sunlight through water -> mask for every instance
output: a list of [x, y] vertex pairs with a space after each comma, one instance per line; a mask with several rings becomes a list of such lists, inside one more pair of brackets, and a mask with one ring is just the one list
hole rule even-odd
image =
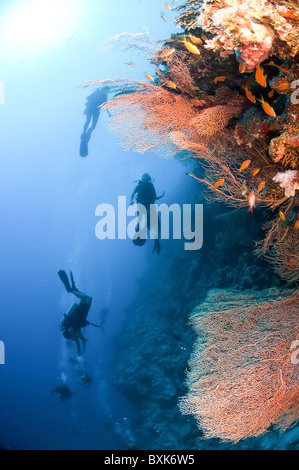
[[0, 43], [1, 57], [8, 61], [14, 62], [37, 59], [52, 51], [58, 46], [68, 39], [80, 26], [86, 10], [86, 2], [82, 0], [23, 0], [10, 2], [1, 16], [0, 23]]

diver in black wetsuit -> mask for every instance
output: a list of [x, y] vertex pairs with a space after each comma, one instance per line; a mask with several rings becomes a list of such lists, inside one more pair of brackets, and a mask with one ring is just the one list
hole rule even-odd
[[81, 356], [81, 350], [80, 339], [82, 342], [82, 349], [85, 350], [85, 344], [87, 340], [81, 333], [81, 329], [89, 325], [98, 326], [88, 321], [86, 318], [90, 309], [92, 301], [91, 297], [79, 291], [75, 285], [72, 273], [70, 273], [71, 281], [71, 286], [65, 270], [60, 270], [58, 274], [68, 292], [72, 293], [80, 299], [80, 304], [74, 303], [68, 312], [64, 316], [60, 324], [60, 328], [65, 338], [75, 341], [77, 347], [78, 355]]
[[[149, 174], [145, 173], [139, 181], [133, 192], [131, 196], [131, 200], [130, 204], [134, 204], [134, 198], [137, 204], [141, 204], [145, 207], [147, 216], [147, 227], [149, 231], [152, 228], [150, 224], [150, 206], [163, 197], [165, 193], [163, 192], [162, 196], [157, 197], [152, 178]], [[158, 226], [157, 230], [158, 234], [158, 238], [155, 241], [153, 253], [156, 251], [158, 255], [160, 252], [160, 242], [161, 228], [160, 217], [158, 217]], [[143, 238], [137, 237], [133, 239], [133, 243], [138, 246], [143, 246], [146, 240]], [[135, 230], [137, 233], [139, 230], [139, 223], [138, 223]]]
[[[86, 157], [88, 154], [88, 144], [92, 133], [96, 127], [100, 114], [99, 106], [103, 104], [107, 101], [108, 97], [109, 87], [103, 87], [105, 88], [95, 90], [92, 94], [87, 97], [86, 102], [86, 107], [84, 113], [86, 116], [86, 121], [84, 125], [83, 132], [81, 136], [80, 153], [80, 157]], [[91, 120], [93, 122], [89, 128]]]

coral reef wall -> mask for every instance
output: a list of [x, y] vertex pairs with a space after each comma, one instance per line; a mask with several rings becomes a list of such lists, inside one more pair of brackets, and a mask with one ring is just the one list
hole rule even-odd
[[[113, 369], [113, 379], [115, 384], [136, 405], [136, 418], [132, 425], [137, 432], [136, 444], [138, 448], [153, 449], [210, 449], [233, 448], [239, 449], [292, 448], [298, 437], [298, 432], [284, 440], [275, 430], [271, 431], [264, 437], [248, 438], [236, 444], [222, 443], [217, 438], [199, 439], [203, 432], [197, 429], [195, 417], [182, 415], [179, 408], [179, 399], [188, 393], [185, 372], [190, 369], [188, 361], [196, 341], [196, 336], [189, 323], [189, 314], [204, 301], [210, 290], [217, 288], [222, 292], [233, 287], [236, 297], [243, 301], [249, 288], [252, 298], [264, 298], [266, 288], [281, 286], [281, 282], [268, 264], [251, 254], [253, 239], [262, 236], [247, 211], [241, 211], [242, 217], [236, 217], [239, 211], [233, 210], [223, 214], [219, 205], [205, 205], [205, 224], [204, 245], [202, 249], [193, 253], [182, 251], [180, 255], [167, 255], [156, 268], [149, 268], [144, 277], [138, 283], [138, 291], [134, 303], [128, 307], [124, 324], [121, 333], [115, 342], [115, 363]], [[268, 291], [273, 300], [278, 292], [275, 289]], [[286, 294], [293, 291], [285, 289]], [[271, 344], [275, 349], [275, 341]]]
[[[188, 396], [180, 407], [197, 417], [201, 430], [209, 439], [202, 447], [209, 448], [220, 445], [215, 437], [233, 442], [239, 448], [291, 447], [294, 443], [294, 436], [288, 440], [278, 439], [274, 431], [266, 437], [257, 437], [274, 424], [284, 430], [298, 417], [294, 400], [298, 400], [298, 393], [285, 350], [287, 339], [284, 334], [295, 335], [298, 297], [295, 293], [287, 307], [280, 291], [266, 289], [283, 286], [287, 295], [292, 295], [288, 288], [298, 288], [299, 272], [299, 78], [299, 8], [297, 0], [188, 0], [174, 7], [178, 14], [176, 22], [184, 31], [157, 42], [141, 35], [124, 34], [111, 41], [145, 53], [155, 70], [153, 76], [145, 73], [146, 81], [121, 79], [97, 80], [87, 84], [99, 87], [108, 86], [115, 97], [101, 107], [110, 115], [110, 129], [118, 135], [124, 148], [142, 153], [153, 150], [164, 156], [184, 158], [194, 168], [187, 176], [198, 182], [198, 195], [203, 192], [206, 201], [212, 204], [204, 216], [208, 232], [204, 238], [204, 248], [198, 252], [170, 259], [156, 272], [150, 272], [136, 303], [128, 309], [124, 333], [119, 339], [115, 383], [140, 405], [140, 446], [144, 448], [200, 448], [194, 418], [180, 415], [176, 402], [177, 396]], [[231, 383], [227, 380], [216, 353], [213, 364], [216, 380], [223, 381], [223, 388], [211, 388], [216, 398], [220, 396], [226, 413], [235, 416], [231, 400], [237, 397], [237, 403], [250, 404], [250, 413], [244, 417], [245, 423], [236, 430], [229, 420], [219, 419], [208, 402], [201, 383], [197, 386], [190, 371], [188, 376], [189, 396], [184, 388], [184, 371], [191, 348], [192, 334], [187, 326], [189, 315], [213, 288], [227, 289], [227, 302], [235, 290], [252, 289], [250, 310], [246, 310], [249, 294], [239, 295], [239, 307], [230, 313], [228, 328], [238, 327], [236, 342], [246, 339], [246, 344], [258, 344], [253, 354], [259, 354], [260, 337], [272, 333], [278, 344], [267, 343], [262, 355], [267, 377], [260, 383], [262, 374], [257, 356], [252, 355], [252, 363], [247, 363], [242, 351], [240, 358], [231, 354], [232, 337], [223, 340], [223, 356], [239, 367], [239, 378], [230, 370]], [[225, 306], [211, 325], [216, 330], [227, 313]], [[247, 329], [240, 334], [242, 323], [240, 316], [243, 305], [249, 317], [244, 319]], [[213, 331], [209, 331], [206, 345], [196, 343], [198, 352], [215, 339]], [[263, 305], [260, 300], [271, 295], [273, 303]], [[262, 398], [256, 395], [257, 388], [264, 385]], [[242, 386], [247, 380], [248, 390], [243, 391]], [[216, 293], [210, 292], [209, 303]], [[255, 294], [260, 289], [264, 294]]]

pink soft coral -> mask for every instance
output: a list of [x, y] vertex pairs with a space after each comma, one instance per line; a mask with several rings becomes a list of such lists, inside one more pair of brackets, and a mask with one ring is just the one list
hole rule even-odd
[[288, 198], [292, 196], [295, 196], [295, 190], [299, 189], [299, 175], [297, 170], [288, 170], [284, 172], [279, 172], [273, 177], [273, 181], [274, 181], [279, 184], [281, 188], [285, 189], [285, 196]]

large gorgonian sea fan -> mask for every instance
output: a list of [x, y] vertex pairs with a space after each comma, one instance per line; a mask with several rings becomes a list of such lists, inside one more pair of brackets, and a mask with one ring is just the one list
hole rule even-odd
[[183, 414], [191, 414], [196, 418], [198, 426], [204, 433], [204, 438], [219, 438], [224, 441], [236, 442], [251, 436], [259, 436], [267, 431], [271, 425], [281, 431], [285, 430], [299, 419], [299, 383], [298, 379], [299, 365], [292, 347], [299, 338], [298, 315], [299, 291], [281, 294], [278, 290], [272, 289], [258, 292], [215, 289], [209, 292], [205, 302], [194, 309], [190, 317], [190, 321], [196, 333], [197, 337], [189, 363], [189, 370], [187, 377], [188, 394], [180, 400], [180, 408]]

